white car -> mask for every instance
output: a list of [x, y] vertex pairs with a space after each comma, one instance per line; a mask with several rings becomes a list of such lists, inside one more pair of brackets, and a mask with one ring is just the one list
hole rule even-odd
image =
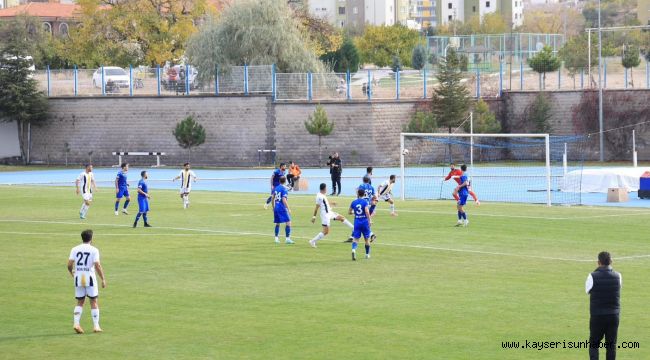
[[[129, 88], [130, 84], [130, 80], [129, 73], [123, 69], [119, 67], [103, 67], [104, 77], [104, 85], [110, 81], [120, 88]], [[100, 66], [93, 74], [93, 86], [101, 89], [102, 79], [102, 69]]]

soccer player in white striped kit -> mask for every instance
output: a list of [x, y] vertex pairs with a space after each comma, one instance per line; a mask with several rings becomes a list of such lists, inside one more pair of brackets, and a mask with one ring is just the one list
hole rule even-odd
[[343, 216], [333, 211], [326, 196], [327, 192], [327, 185], [324, 183], [320, 183], [320, 191], [316, 197], [316, 205], [311, 222], [315, 223], [316, 219], [316, 215], [320, 209], [320, 213], [322, 230], [318, 235], [309, 242], [312, 247], [316, 248], [316, 242], [324, 238], [329, 232], [331, 220], [335, 220], [340, 221], [353, 230], [353, 225]]
[[180, 197], [183, 201], [184, 210], [185, 209], [189, 208], [190, 201], [189, 200], [189, 195], [191, 191], [191, 185], [192, 181], [196, 182], [198, 179], [195, 174], [190, 168], [190, 163], [185, 163], [179, 175], [175, 177], [172, 181], [177, 181], [175, 180], [181, 179]]
[[92, 246], [93, 230], [86, 230], [81, 233], [83, 243], [73, 248], [70, 253], [67, 265], [68, 271], [73, 278], [75, 286], [75, 296], [77, 300], [77, 304], [74, 309], [74, 324], [73, 328], [76, 333], [83, 334], [84, 332], [80, 325], [80, 320], [82, 313], [86, 296], [90, 299], [91, 311], [94, 332], [102, 332], [99, 322], [99, 309], [97, 300], [98, 296], [98, 285], [96, 274], [100, 276], [102, 289], [106, 287], [106, 281], [103, 269], [100, 263], [100, 258], [98, 249]]

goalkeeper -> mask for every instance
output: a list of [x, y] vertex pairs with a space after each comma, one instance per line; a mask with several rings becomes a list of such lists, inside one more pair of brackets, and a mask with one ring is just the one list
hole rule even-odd
[[[453, 178], [460, 186], [461, 183], [460, 177], [464, 173], [459, 169], [457, 169], [455, 164], [451, 162], [450, 167], [450, 171], [444, 180], [447, 181]], [[468, 186], [469, 194], [473, 199], [477, 205], [481, 205], [476, 194], [472, 191], [471, 184]], [[453, 192], [453, 196], [456, 201], [459, 201], [458, 188], [456, 187]]]

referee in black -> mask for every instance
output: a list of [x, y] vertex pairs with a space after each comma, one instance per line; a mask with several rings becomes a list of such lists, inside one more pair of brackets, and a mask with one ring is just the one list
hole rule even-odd
[[338, 153], [334, 153], [330, 158], [327, 164], [330, 168], [330, 172], [332, 183], [332, 191], [331, 196], [340, 195], [341, 191], [342, 162]]
[[601, 341], [605, 336], [606, 360], [615, 360], [616, 356], [617, 340], [617, 335], [619, 323], [620, 305], [620, 293], [622, 286], [622, 278], [621, 274], [613, 270], [611, 257], [608, 252], [604, 251], [598, 254], [598, 268], [588, 275], [585, 286], [586, 293], [590, 295], [590, 340], [589, 355], [591, 360], [595, 360], [599, 359], [599, 347]]

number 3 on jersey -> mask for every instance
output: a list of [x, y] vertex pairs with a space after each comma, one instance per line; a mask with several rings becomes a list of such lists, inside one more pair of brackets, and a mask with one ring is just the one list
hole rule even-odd
[[356, 205], [356, 209], [355, 213], [360, 216], [361, 214], [362, 216], [363, 212], [362, 205], [358, 204]]

